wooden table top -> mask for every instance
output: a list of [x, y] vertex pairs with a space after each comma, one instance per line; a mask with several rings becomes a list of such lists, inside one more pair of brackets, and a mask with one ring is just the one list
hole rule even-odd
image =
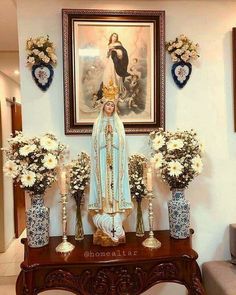
[[183, 257], [194, 259], [198, 257], [197, 253], [192, 249], [191, 236], [186, 239], [178, 240], [171, 238], [168, 230], [154, 231], [155, 236], [162, 244], [161, 248], [157, 249], [153, 249], [147, 248], [142, 245], [142, 241], [148, 236], [148, 232], [146, 232], [144, 237], [136, 237], [135, 232], [126, 233], [126, 243], [113, 247], [104, 247], [93, 244], [93, 235], [86, 235], [83, 241], [76, 241], [73, 236], [68, 236], [68, 241], [75, 245], [75, 249], [71, 252], [67, 254], [61, 254], [56, 252], [55, 249], [62, 240], [62, 237], [50, 237], [50, 241], [48, 245], [40, 248], [30, 248], [27, 244], [27, 239], [22, 239], [22, 242], [25, 246], [25, 258], [23, 263], [22, 261], [22, 268], [33, 267], [37, 267], [37, 265], [51, 266], [55, 265], [92, 264], [96, 263], [101, 264], [111, 264], [119, 262], [131, 263], [159, 259], [173, 259]]

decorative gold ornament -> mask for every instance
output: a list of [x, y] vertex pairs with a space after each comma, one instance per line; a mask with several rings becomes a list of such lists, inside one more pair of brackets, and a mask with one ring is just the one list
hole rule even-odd
[[157, 240], [154, 236], [153, 229], [153, 206], [152, 204], [153, 194], [150, 190], [147, 195], [149, 202], [149, 237], [145, 239], [142, 243], [143, 246], [150, 248], [160, 248], [161, 246], [161, 242]]
[[103, 86], [103, 95], [107, 100], [114, 101], [116, 100], [116, 97], [119, 92], [118, 88], [115, 84], [114, 86], [113, 80], [110, 80], [109, 85], [107, 86]]

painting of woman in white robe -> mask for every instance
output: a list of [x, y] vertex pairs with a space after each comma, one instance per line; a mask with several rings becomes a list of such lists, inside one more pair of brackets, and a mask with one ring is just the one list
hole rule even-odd
[[74, 53], [75, 63], [76, 95], [78, 101], [76, 113], [77, 122], [82, 123], [93, 123], [98, 114], [103, 101], [103, 85], [108, 85], [111, 80], [119, 88], [119, 100], [117, 104], [117, 110], [123, 122], [151, 122], [153, 118], [151, 107], [153, 103], [153, 95], [152, 93], [153, 83], [150, 72], [153, 72], [153, 60], [150, 59], [152, 49], [151, 38], [153, 32], [150, 25], [143, 24], [139, 25], [127, 23], [113, 23], [109, 24], [103, 23], [95, 24], [79, 24], [75, 25], [75, 55]]

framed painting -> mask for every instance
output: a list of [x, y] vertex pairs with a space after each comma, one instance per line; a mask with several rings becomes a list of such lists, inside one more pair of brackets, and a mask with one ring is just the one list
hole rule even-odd
[[113, 83], [118, 89], [117, 98], [117, 106], [119, 115], [124, 124], [127, 133], [147, 133], [159, 127], [164, 127], [165, 123], [165, 42], [164, 38], [165, 30], [165, 11], [123, 11], [101, 10], [86, 10], [62, 9], [63, 27], [64, 71], [65, 130], [65, 134], [91, 134], [93, 124], [100, 111], [103, 100], [103, 89]]

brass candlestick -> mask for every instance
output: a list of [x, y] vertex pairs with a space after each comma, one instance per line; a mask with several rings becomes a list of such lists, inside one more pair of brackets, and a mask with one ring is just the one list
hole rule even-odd
[[67, 236], [66, 232], [67, 228], [67, 214], [66, 210], [67, 198], [67, 194], [65, 193], [66, 194], [61, 194], [62, 212], [62, 222], [63, 232], [62, 241], [56, 248], [56, 252], [65, 253], [71, 252], [75, 247], [75, 246], [71, 244], [71, 243], [67, 241]]
[[150, 248], [160, 248], [161, 246], [161, 242], [157, 240], [154, 236], [153, 229], [153, 206], [152, 204], [153, 194], [150, 190], [147, 195], [148, 196], [149, 204], [149, 237], [145, 239], [142, 243], [143, 246]]

